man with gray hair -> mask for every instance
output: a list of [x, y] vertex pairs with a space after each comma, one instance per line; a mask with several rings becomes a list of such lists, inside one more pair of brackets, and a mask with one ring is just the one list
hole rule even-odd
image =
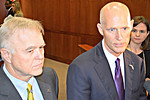
[[97, 24], [97, 29], [98, 27], [99, 33], [103, 36], [103, 40], [90, 50], [82, 54], [75, 59], [70, 65], [68, 70], [67, 81], [67, 99], [70, 100], [146, 100], [146, 94], [144, 90], [143, 89], [143, 84], [145, 80], [144, 67], [143, 61], [138, 56], [127, 50], [126, 49], [129, 42], [130, 37], [130, 33], [132, 29], [133, 23], [130, 18], [130, 14], [129, 10], [127, 6], [119, 2], [110, 2], [103, 7], [100, 12], [100, 23]]
[[6, 19], [4, 23], [2, 25], [0, 29], [0, 49], [2, 58], [4, 62], [3, 66], [0, 70], [0, 100], [52, 100], [57, 100], [58, 92], [58, 79], [56, 74], [54, 70], [50, 68], [43, 67], [44, 59], [44, 49], [45, 43], [43, 38], [44, 32], [44, 30], [42, 26], [38, 21], [20, 17], [9, 17], [9, 19]]

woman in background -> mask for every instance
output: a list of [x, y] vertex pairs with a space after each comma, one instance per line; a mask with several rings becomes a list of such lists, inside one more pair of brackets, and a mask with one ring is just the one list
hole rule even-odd
[[[130, 42], [128, 46], [128, 49], [142, 58], [144, 62], [144, 66], [146, 71], [145, 82], [146, 80], [145, 85], [146, 90], [149, 92], [150, 95], [150, 49], [149, 51], [150, 46], [149, 43], [150, 39], [149, 41], [150, 35], [149, 36], [150, 30], [150, 24], [148, 20], [143, 16], [136, 16], [132, 19], [134, 20], [133, 27], [132, 31], [131, 32]], [[148, 84], [149, 81], [149, 86]]]
[[16, 7], [16, 11], [14, 17], [23, 17], [23, 13], [21, 7], [21, 5], [19, 1], [14, 1], [14, 3]]
[[8, 17], [10, 15], [14, 16], [16, 12], [16, 6], [14, 2], [13, 3], [12, 1], [11, 6], [8, 10]]
[[21, 5], [19, 1], [15, 1], [11, 3], [11, 6], [8, 10], [8, 16], [11, 15], [15, 17], [23, 17], [23, 13], [21, 9]]

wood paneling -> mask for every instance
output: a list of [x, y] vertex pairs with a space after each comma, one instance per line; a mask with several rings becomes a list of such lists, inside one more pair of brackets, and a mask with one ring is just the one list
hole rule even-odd
[[5, 0], [0, 0], [0, 24], [2, 24], [5, 17], [6, 17], [7, 13], [7, 11], [5, 7]]
[[92, 46], [96, 45], [102, 38], [102, 36], [98, 33], [96, 25], [99, 21], [99, 10], [107, 3], [111, 1], [119, 1], [124, 3], [130, 8], [131, 14], [133, 17], [138, 15], [142, 15], [146, 17], [146, 18], [150, 20], [150, 15], [149, 11], [150, 1], [148, 0], [97, 0], [21, 0], [22, 5], [22, 9], [24, 13], [24, 16], [29, 18], [38, 19], [43, 25], [45, 29], [45, 34], [44, 38], [46, 42], [45, 55], [50, 58], [64, 62], [70, 63], [73, 59], [83, 52], [81, 50], [78, 46], [78, 44], [88, 44]]
[[98, 35], [98, 37], [96, 36], [82, 35], [71, 33], [73, 34], [69, 33], [59, 32], [53, 31], [53, 32], [46, 30], [45, 33], [44, 37], [47, 45], [46, 46], [45, 50], [46, 54], [46, 58], [47, 57], [61, 61], [68, 63], [69, 63], [77, 56], [82, 53], [84, 52], [78, 47], [78, 44], [82, 43], [86, 43], [92, 45], [94, 45], [98, 43], [97, 41], [101, 40], [100, 39]]

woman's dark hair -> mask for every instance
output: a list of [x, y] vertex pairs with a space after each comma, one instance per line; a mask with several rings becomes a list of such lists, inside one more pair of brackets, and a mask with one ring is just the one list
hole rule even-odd
[[[139, 24], [141, 23], [145, 24], [147, 29], [147, 33], [150, 32], [150, 24], [148, 20], [143, 16], [136, 16], [132, 19], [134, 20], [133, 27], [135, 27]], [[143, 50], [150, 49], [149, 47], [150, 35], [148, 35], [146, 39], [142, 42], [141, 49]]]

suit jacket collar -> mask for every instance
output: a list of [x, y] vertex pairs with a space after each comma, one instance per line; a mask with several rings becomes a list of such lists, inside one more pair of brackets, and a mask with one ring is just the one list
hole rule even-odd
[[19, 94], [15, 87], [14, 86], [11, 82], [10, 80], [6, 75], [3, 70], [3, 66], [0, 70], [0, 74], [1, 78], [0, 77], [0, 82], [2, 86], [1, 85], [0, 94], [2, 95], [6, 95], [7, 97], [8, 95], [7, 100], [12, 100], [12, 98], [15, 100], [21, 100], [21, 99], [20, 95], [17, 94]]
[[96, 54], [95, 59], [97, 64], [96, 65], [94, 68], [95, 68], [95, 70], [103, 84], [107, 92], [112, 99], [118, 97], [117, 92], [113, 78], [109, 64], [102, 48], [102, 42], [101, 42], [95, 47], [96, 51]]
[[[114, 81], [111, 71], [109, 64], [102, 48], [102, 42], [100, 42], [95, 48], [96, 52], [95, 59], [96, 63], [97, 63], [95, 67], [94, 67], [96, 72], [98, 75], [104, 86], [105, 88], [106, 86], [106, 90], [107, 92], [110, 96], [110, 98], [115, 99], [113, 98], [118, 99], [119, 99], [118, 94], [117, 96], [117, 92]], [[125, 69], [124, 67], [125, 71], [125, 95], [127, 91], [132, 88], [133, 70], [134, 71], [131, 67], [131, 66], [135, 66], [134, 65], [130, 56], [127, 50], [126, 50], [123, 55], [124, 55], [124, 60], [125, 64], [124, 62], [125, 66], [124, 64]]]
[[130, 55], [128, 50], [127, 49], [124, 53], [125, 69], [125, 97], [128, 97], [127, 94], [133, 94], [128, 92], [131, 92], [131, 90], [133, 86], [133, 82], [134, 76], [133, 78], [134, 69], [134, 65], [135, 67], [133, 60], [130, 58], [132, 58], [131, 55]]
[[43, 96], [44, 100], [50, 100], [48, 99], [52, 98], [52, 94], [50, 85], [42, 81], [40, 81], [37, 77], [37, 81], [39, 85], [41, 92]]
[[[7, 100], [13, 100], [11, 99], [16, 100], [21, 100], [21, 97], [16, 89], [10, 80], [6, 75], [3, 70], [3, 67], [1, 67], [0, 72], [0, 76], [1, 76], [0, 80], [0, 84], [3, 85], [0, 89], [0, 94], [2, 95], [6, 95], [7, 97], [8, 95]], [[35, 77], [36, 78], [39, 85], [41, 91], [44, 98], [44, 100], [48, 100], [53, 97], [52, 94], [51, 90], [50, 85], [40, 80], [39, 78]]]

